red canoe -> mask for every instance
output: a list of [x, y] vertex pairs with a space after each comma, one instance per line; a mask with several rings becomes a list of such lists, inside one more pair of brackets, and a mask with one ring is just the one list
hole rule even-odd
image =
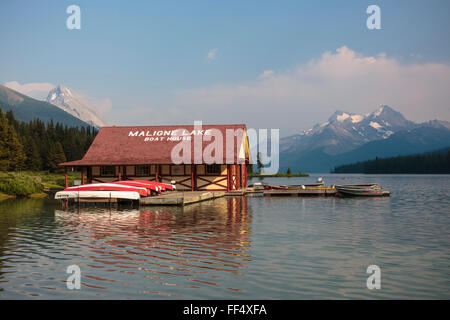
[[66, 191], [131, 191], [138, 192], [142, 196], [148, 196], [150, 192], [149, 192], [148, 188], [143, 187], [139, 186], [135, 186], [125, 185], [113, 183], [96, 183], [92, 184], [85, 184], [85, 185], [70, 187], [63, 190]]
[[120, 184], [125, 185], [142, 187], [150, 189], [159, 192], [169, 190], [173, 190], [176, 188], [172, 185], [153, 181], [139, 180], [126, 180], [124, 181], [117, 181], [112, 183], [116, 184]]

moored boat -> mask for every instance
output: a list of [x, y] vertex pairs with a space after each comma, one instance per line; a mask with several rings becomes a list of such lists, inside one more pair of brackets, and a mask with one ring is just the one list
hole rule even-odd
[[339, 195], [344, 196], [390, 196], [390, 191], [388, 190], [383, 190], [382, 187], [381, 187], [376, 184], [367, 184], [365, 185], [341, 185], [335, 186], [336, 189]]
[[346, 188], [362, 189], [366, 188], [379, 189], [382, 187], [377, 184], [349, 184], [347, 185], [340, 185], [337, 187]]
[[277, 186], [269, 185], [264, 185], [264, 190], [294, 190], [292, 191], [298, 190], [302, 190], [320, 187], [324, 188], [324, 181], [322, 177], [319, 177], [316, 183], [309, 184], [291, 185], [281, 185]]

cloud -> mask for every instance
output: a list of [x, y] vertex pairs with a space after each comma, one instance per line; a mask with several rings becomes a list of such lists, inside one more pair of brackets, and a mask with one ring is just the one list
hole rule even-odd
[[20, 84], [20, 83], [16, 81], [12, 81], [10, 82], [6, 82], [4, 85], [9, 88], [31, 97], [37, 99], [41, 100], [46, 98], [50, 90], [51, 90], [56, 86], [50, 83], [34, 83]]
[[215, 49], [212, 49], [208, 52], [207, 57], [207, 59], [212, 60], [215, 58], [218, 51], [218, 48], [213, 48]]
[[272, 70], [263, 70], [265, 71], [261, 74], [260, 74], [258, 78], [268, 78], [274, 75], [276, 73]]
[[191, 116], [203, 116], [203, 121], [242, 122], [254, 127], [281, 128], [281, 135], [294, 133], [310, 127], [316, 123], [325, 121], [331, 113], [338, 109], [363, 114], [372, 111], [379, 105], [387, 104], [401, 112], [410, 120], [423, 121], [435, 118], [450, 120], [450, 91], [448, 87], [450, 80], [450, 65], [429, 62], [404, 65], [382, 53], [374, 56], [365, 56], [343, 46], [333, 52], [325, 52], [318, 58], [290, 70], [275, 73], [271, 70], [266, 70], [253, 81], [228, 85], [215, 85], [177, 92], [174, 101], [177, 107], [183, 110], [189, 110]]

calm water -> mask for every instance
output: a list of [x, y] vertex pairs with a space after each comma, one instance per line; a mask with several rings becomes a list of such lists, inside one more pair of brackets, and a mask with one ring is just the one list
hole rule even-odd
[[[105, 209], [84, 209], [62, 212], [60, 203], [49, 199], [5, 200], [0, 202], [0, 299], [106, 299], [299, 299], [450, 298], [450, 235], [450, 175], [388, 175], [382, 176], [324, 175], [326, 184], [375, 182], [392, 191], [391, 198], [278, 198], [262, 197], [224, 198], [180, 208], [170, 207], [113, 210]], [[366, 268], [373, 263], [381, 268], [381, 289], [371, 291], [366, 288]], [[66, 268], [74, 263], [81, 268], [81, 290], [68, 290], [66, 286]], [[309, 178], [265, 179], [266, 184], [296, 184], [316, 181], [314, 176]]]

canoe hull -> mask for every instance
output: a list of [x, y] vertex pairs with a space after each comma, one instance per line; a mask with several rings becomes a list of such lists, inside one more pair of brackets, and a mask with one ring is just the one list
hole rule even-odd
[[79, 186], [71, 187], [64, 189], [64, 191], [109, 191], [138, 192], [142, 196], [146, 197], [149, 193], [148, 188], [134, 186], [130, 186], [111, 183], [96, 183], [94, 184], [87, 184]]
[[175, 186], [168, 184], [153, 181], [141, 180], [124, 180], [126, 181], [121, 181], [111, 182], [114, 184], [126, 185], [130, 186], [143, 187], [158, 192], [169, 190], [174, 190]]
[[60, 191], [55, 194], [55, 199], [63, 200], [64, 199], [116, 199], [135, 200], [139, 200], [140, 196], [138, 192], [130, 191]]

